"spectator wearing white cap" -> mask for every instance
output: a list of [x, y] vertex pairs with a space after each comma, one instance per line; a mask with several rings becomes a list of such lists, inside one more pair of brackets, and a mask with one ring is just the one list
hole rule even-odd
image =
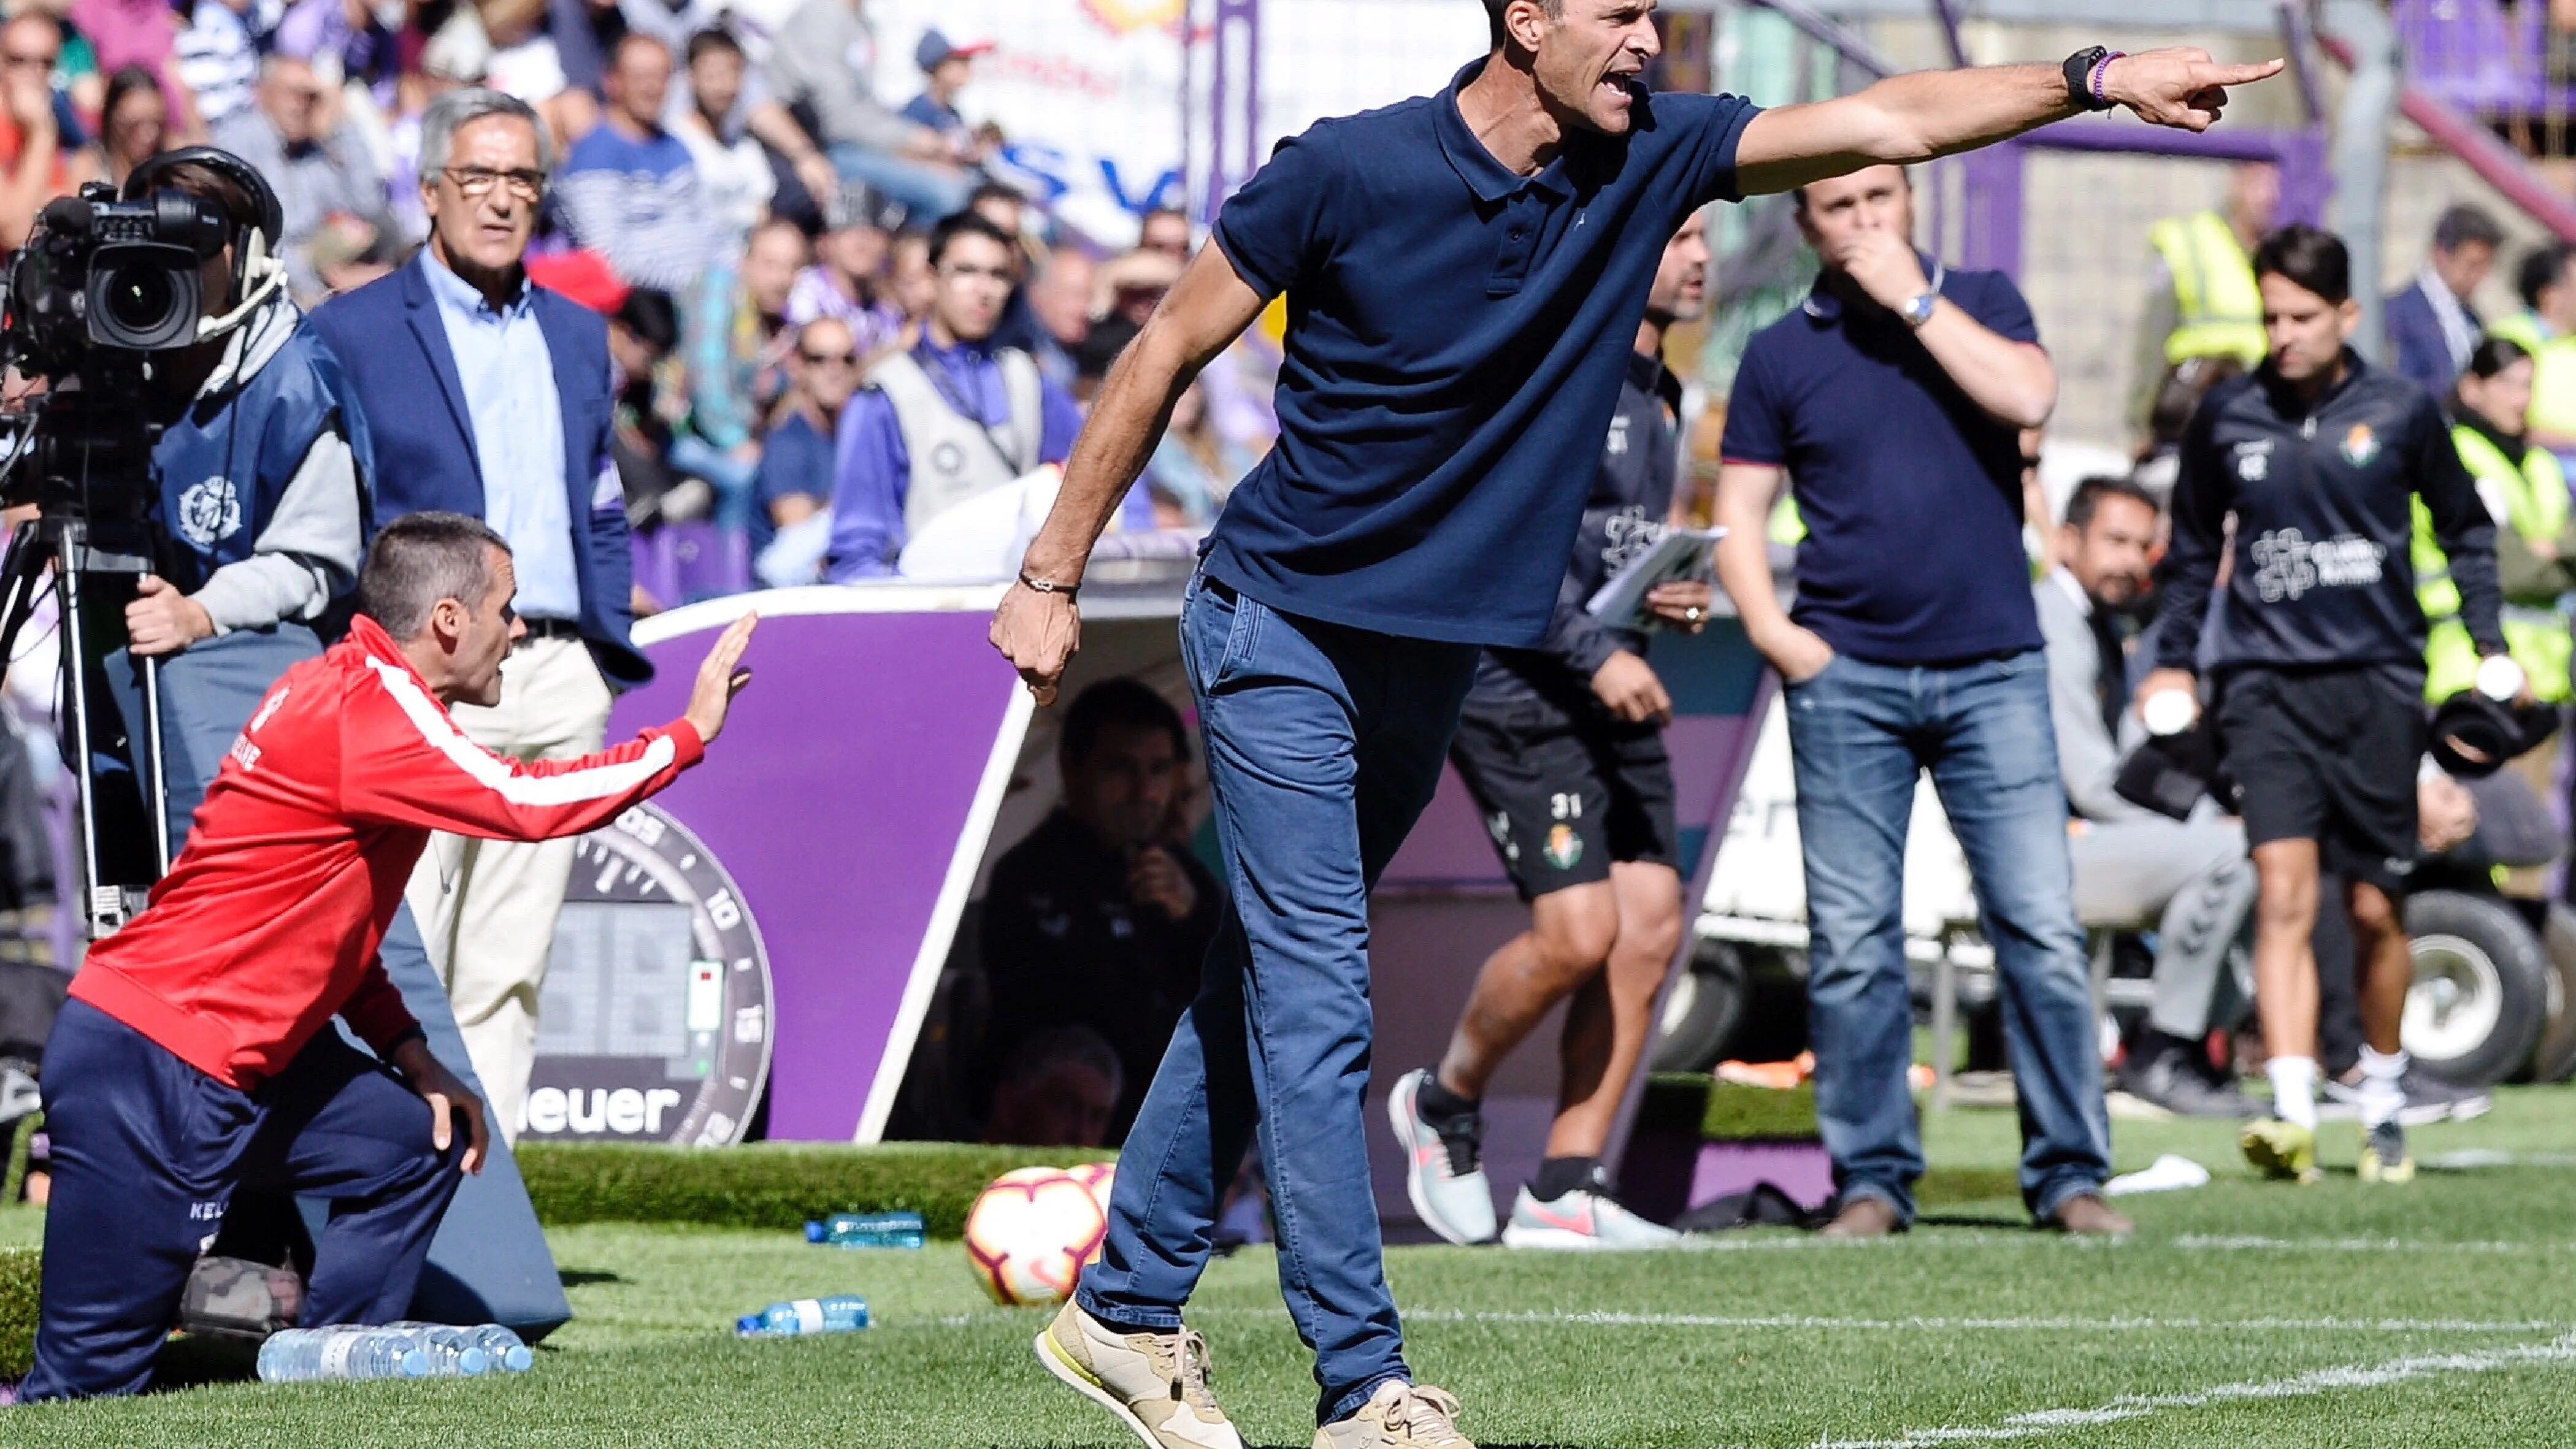
[[897, 345], [906, 319], [886, 281], [894, 234], [905, 221], [904, 209], [864, 183], [845, 183], [835, 190], [826, 212], [827, 230], [815, 240], [815, 262], [797, 274], [786, 307], [787, 322], [800, 326], [828, 317], [849, 326], [864, 361]]

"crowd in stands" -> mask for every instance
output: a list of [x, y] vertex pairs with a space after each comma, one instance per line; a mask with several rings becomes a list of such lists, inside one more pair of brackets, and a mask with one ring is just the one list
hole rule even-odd
[[[983, 44], [927, 32], [916, 46], [917, 94], [878, 96], [857, 57], [876, 46], [859, 0], [803, 0], [765, 29], [747, 9], [701, 0], [419, 0], [393, 7], [324, 0], [18, 0], [0, 27], [0, 247], [23, 244], [45, 202], [93, 179], [120, 185], [143, 159], [187, 144], [216, 144], [251, 161], [280, 195], [291, 291], [307, 309], [399, 267], [428, 235], [419, 164], [422, 109], [439, 93], [481, 84], [528, 102], [545, 122], [550, 160], [529, 274], [612, 319], [619, 407], [615, 454], [640, 552], [677, 526], [729, 562], [671, 585], [669, 573], [639, 568], [639, 610], [739, 588], [895, 575], [906, 540], [946, 504], [1062, 459], [1090, 391], [1195, 249], [1192, 221], [1176, 208], [1146, 213], [1134, 237], [1074, 235], [1030, 198], [1039, 188], [1006, 160], [1003, 133], [960, 113]], [[1201, 528], [1273, 434], [1259, 356], [1218, 368], [1190, 404], [1125, 516], [1127, 526]]]

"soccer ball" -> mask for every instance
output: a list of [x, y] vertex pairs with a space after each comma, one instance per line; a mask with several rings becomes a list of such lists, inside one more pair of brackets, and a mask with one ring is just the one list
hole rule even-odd
[[[963, 1239], [972, 1271], [993, 1300], [1006, 1305], [1056, 1304], [1070, 1295], [1082, 1269], [1098, 1256], [1107, 1230], [1103, 1199], [1081, 1175], [1060, 1168], [1032, 1167], [1006, 1173], [984, 1189], [968, 1214]], [[1106, 1196], [1106, 1174], [1099, 1192]]]
[[1080, 1165], [1067, 1169], [1068, 1173], [1086, 1186], [1099, 1204], [1105, 1216], [1108, 1210], [1113, 1189], [1117, 1163], [1113, 1160]]

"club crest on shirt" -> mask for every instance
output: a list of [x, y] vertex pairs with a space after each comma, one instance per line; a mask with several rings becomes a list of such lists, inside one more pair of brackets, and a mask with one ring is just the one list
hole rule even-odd
[[219, 474], [192, 484], [180, 495], [173, 525], [180, 535], [199, 548], [208, 548], [238, 531], [242, 522], [241, 505], [232, 482]]
[[1583, 855], [1583, 843], [1570, 825], [1559, 823], [1552, 826], [1543, 853], [1548, 862], [1558, 870], [1570, 870], [1579, 863]]
[[2272, 449], [2272, 440], [2267, 438], [2238, 442], [2234, 447], [2235, 468], [2239, 478], [2246, 482], [2261, 482], [2267, 477], [2269, 459]]
[[2366, 468], [2380, 452], [2380, 444], [2372, 430], [2366, 423], [2356, 423], [2346, 434], [2339, 450], [2347, 462], [2355, 468]]
[[1629, 450], [1629, 417], [1623, 413], [1613, 416], [1605, 445], [1605, 454], [1612, 457], [1624, 457]]

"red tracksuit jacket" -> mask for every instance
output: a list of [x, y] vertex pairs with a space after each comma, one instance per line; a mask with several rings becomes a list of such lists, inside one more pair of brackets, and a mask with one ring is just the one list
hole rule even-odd
[[431, 830], [527, 842], [586, 832], [664, 787], [704, 755], [700, 735], [683, 719], [582, 759], [531, 763], [498, 757], [465, 737], [380, 625], [359, 616], [346, 640], [285, 672], [236, 740], [197, 813], [183, 851], [140, 915], [92, 950], [69, 990], [218, 1080], [246, 1091], [283, 1069], [335, 1013], [381, 1052], [417, 1028], [377, 954]]

